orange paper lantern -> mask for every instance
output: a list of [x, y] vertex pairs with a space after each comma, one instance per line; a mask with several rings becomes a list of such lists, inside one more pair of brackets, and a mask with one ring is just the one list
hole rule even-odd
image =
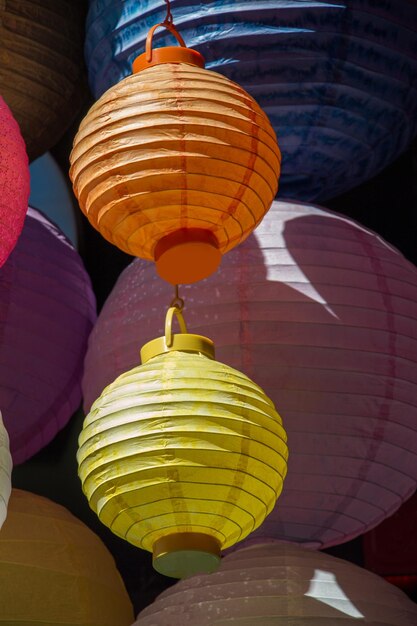
[[152, 36], [156, 26], [149, 32], [146, 52], [133, 62], [134, 73], [106, 92], [92, 107], [83, 121], [74, 141], [70, 174], [81, 208], [92, 224], [109, 241], [127, 253], [156, 262], [159, 275], [172, 284], [196, 282], [216, 270], [222, 255], [245, 239], [259, 223], [269, 208], [277, 191], [280, 168], [280, 154], [274, 131], [266, 115], [252, 97], [237, 84], [214, 72], [205, 70], [203, 57], [195, 51], [185, 48], [183, 40], [172, 25], [163, 24], [176, 36], [182, 47], [152, 49]]

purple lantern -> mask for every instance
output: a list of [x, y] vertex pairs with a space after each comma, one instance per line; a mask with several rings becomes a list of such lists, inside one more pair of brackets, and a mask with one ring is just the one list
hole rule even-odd
[[29, 208], [22, 235], [5, 265], [0, 269], [0, 407], [9, 436], [12, 456], [15, 464], [25, 461], [52, 440], [57, 433], [68, 421], [80, 404], [82, 367], [88, 337], [96, 316], [94, 296], [89, 277], [77, 252], [59, 229], [37, 211]]
[[[253, 536], [288, 540], [318, 548], [339, 544], [361, 534], [393, 513], [416, 490], [417, 478], [417, 268], [377, 235], [347, 218], [313, 205], [276, 201], [252, 236], [223, 258], [221, 269], [208, 279], [181, 289], [189, 332], [210, 337], [215, 342], [217, 359], [243, 372], [260, 385], [277, 407], [288, 435], [289, 461], [285, 485], [277, 506]], [[162, 334], [162, 311], [172, 299], [172, 288], [157, 277], [151, 265], [136, 259], [122, 274], [105, 305], [90, 340], [83, 385], [86, 408], [121, 373], [134, 367], [139, 362], [139, 348], [144, 342]]]

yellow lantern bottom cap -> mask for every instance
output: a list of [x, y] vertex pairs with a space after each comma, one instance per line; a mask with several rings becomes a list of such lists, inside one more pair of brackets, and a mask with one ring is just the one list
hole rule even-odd
[[173, 285], [193, 283], [208, 277], [217, 270], [221, 260], [221, 255], [216, 238], [211, 231], [200, 229], [187, 229], [183, 228], [162, 238], [155, 247], [154, 255], [157, 272], [160, 277]]
[[197, 574], [214, 572], [219, 566], [221, 558], [221, 553], [220, 546], [216, 539], [208, 535], [201, 533], [176, 533], [162, 537], [155, 542], [153, 546], [153, 566], [155, 570], [164, 575], [175, 578], [186, 578]]

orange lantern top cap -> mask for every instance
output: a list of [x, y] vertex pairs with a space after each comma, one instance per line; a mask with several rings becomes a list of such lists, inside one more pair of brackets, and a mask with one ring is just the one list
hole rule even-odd
[[[146, 45], [146, 51], [134, 60], [132, 66], [133, 73], [137, 73], [153, 66], [166, 63], [183, 63], [196, 66], [201, 68], [205, 68], [205, 61], [203, 56], [195, 50], [186, 47], [185, 43], [182, 37], [178, 32], [173, 24], [169, 22], [164, 22], [155, 25], [151, 28], [147, 36]], [[152, 41], [154, 32], [159, 26], [163, 26], [173, 34], [179, 43], [181, 47], [173, 46], [152, 49]]]

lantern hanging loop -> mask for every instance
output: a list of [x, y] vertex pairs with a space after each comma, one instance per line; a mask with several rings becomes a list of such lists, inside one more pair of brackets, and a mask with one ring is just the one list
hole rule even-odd
[[172, 326], [174, 314], [176, 316], [180, 329], [181, 333], [187, 333], [187, 329], [185, 321], [181, 310], [175, 306], [171, 306], [168, 310], [166, 315], [165, 324], [165, 342], [167, 347], [171, 347], [173, 344], [173, 339]]
[[[142, 347], [140, 352], [142, 364], [146, 363], [149, 359], [162, 354], [174, 351], [188, 352], [203, 355], [211, 359], [215, 359], [215, 350], [214, 343], [206, 337], [189, 333], [183, 315], [182, 310], [175, 306], [170, 306], [166, 314], [165, 321], [165, 330], [164, 335], [148, 342]], [[172, 327], [174, 316], [177, 318], [180, 332], [174, 334]]]
[[180, 34], [177, 30], [172, 22], [165, 21], [154, 25], [149, 31], [146, 40], [146, 45], [145, 49], [146, 53], [146, 60], [149, 64], [152, 60], [152, 58], [153, 48], [152, 50], [153, 37], [155, 30], [160, 27], [165, 27], [176, 39], [182, 48], [187, 48], [184, 40]]
[[179, 296], [179, 286], [175, 284], [174, 289], [174, 297], [170, 303], [170, 307], [174, 307], [180, 311], [182, 311], [184, 307], [185, 303], [184, 304], [184, 299]]

